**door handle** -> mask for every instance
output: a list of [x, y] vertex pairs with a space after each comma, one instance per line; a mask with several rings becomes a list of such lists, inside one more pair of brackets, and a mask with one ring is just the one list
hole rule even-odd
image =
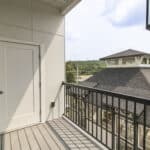
[[2, 91], [0, 91], [0, 95], [1, 95], [5, 92]]

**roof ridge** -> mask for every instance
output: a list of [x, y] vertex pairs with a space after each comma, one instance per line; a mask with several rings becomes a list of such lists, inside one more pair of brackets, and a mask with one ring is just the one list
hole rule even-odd
[[136, 56], [140, 55], [138, 56], [143, 55], [150, 55], [150, 54], [142, 51], [131, 49], [126, 49], [128, 50], [121, 51], [108, 56], [102, 58], [99, 60], [102, 60], [114, 58], [118, 58], [130, 56]]

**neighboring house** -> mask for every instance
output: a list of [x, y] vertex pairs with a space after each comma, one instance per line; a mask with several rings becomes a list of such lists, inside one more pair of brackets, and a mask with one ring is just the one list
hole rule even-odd
[[[61, 84], [65, 79], [65, 59], [64, 55], [65, 51], [64, 44], [65, 37], [64, 26], [64, 22], [65, 14], [71, 10], [80, 0], [11, 0], [0, 0], [0, 70], [1, 68], [0, 75], [0, 132], [4, 132], [35, 124], [40, 122], [44, 122], [49, 119], [53, 119], [62, 115], [64, 111], [63, 92], [59, 93], [62, 97], [60, 101], [57, 96]], [[55, 108], [51, 108], [51, 102], [56, 102]]]
[[[85, 81], [81, 82], [80, 84], [84, 86], [91, 87], [102, 90], [117, 93], [128, 95], [130, 96], [143, 98], [149, 100], [150, 98], [150, 54], [133, 50], [127, 50], [122, 52], [105, 57], [100, 60], [104, 60], [107, 65], [107, 67], [101, 71], [97, 73]], [[138, 127], [139, 132], [138, 137], [139, 141], [138, 142], [139, 150], [142, 146], [142, 142], [144, 141], [140, 141], [140, 139], [143, 135], [142, 124], [143, 124], [142, 117], [143, 109], [143, 105], [138, 104], [140, 105], [137, 105], [137, 111], [136, 111]], [[106, 118], [106, 114], [110, 118], [108, 122], [111, 127], [112, 119], [112, 115], [115, 115], [116, 125], [116, 129], [118, 128], [117, 125], [117, 115], [113, 114], [112, 113], [111, 108], [112, 106], [109, 102], [110, 101], [111, 103], [111, 98], [108, 97], [108, 104], [107, 104], [110, 109], [106, 111], [104, 106], [103, 113], [103, 125], [105, 128], [106, 121], [105, 123]], [[133, 120], [132, 116], [133, 110], [133, 103], [130, 103], [128, 107], [129, 115], [129, 119], [128, 124], [130, 130], [129, 131], [130, 137], [128, 138], [131, 143], [131, 145], [133, 144], [133, 137], [134, 133], [133, 126]], [[125, 103], [123, 99], [121, 99], [121, 107], [122, 115], [123, 115], [121, 119], [121, 136], [124, 137], [125, 135], [125, 120], [124, 116], [125, 116], [124, 112], [125, 108]], [[96, 119], [96, 107], [95, 105], [92, 109], [92, 105], [90, 105], [91, 109], [95, 110], [92, 117]], [[95, 102], [93, 102], [96, 106], [96, 97], [94, 96], [88, 96], [92, 98], [90, 98], [91, 104], [93, 100]], [[150, 127], [150, 118], [148, 115], [147, 120], [147, 127], [149, 127]], [[104, 93], [103, 98], [103, 104], [105, 107], [106, 103], [106, 98]], [[114, 107], [117, 111], [118, 106], [118, 102], [114, 103]], [[147, 133], [148, 138], [150, 138], [150, 129], [148, 128]], [[149, 150], [150, 148], [150, 142], [148, 142], [147, 145], [147, 150]], [[148, 109], [147, 114], [150, 114], [150, 109], [148, 106]], [[98, 104], [100, 109], [101, 105], [98, 101]], [[131, 147], [133, 146], [131, 146], [127, 147], [130, 149]]]
[[[150, 54], [133, 50], [127, 50], [122, 52], [105, 57], [100, 60], [102, 60], [106, 62], [107, 66], [106, 68], [99, 72], [94, 75], [83, 82], [80, 84], [96, 88], [114, 92], [119, 93], [130, 95], [130, 96], [141, 97], [148, 99], [150, 98], [150, 93], [149, 95], [150, 87]], [[119, 62], [114, 65], [111, 65], [115, 63], [109, 63], [112, 62]], [[123, 63], [124, 58], [126, 61], [126, 63]], [[132, 56], [132, 60], [131, 62], [131, 58]]]
[[122, 67], [120, 68], [129, 67], [127, 68], [132, 67], [150, 67], [150, 54], [143, 52], [130, 49], [126, 50], [106, 57], [99, 59], [103, 61], [104, 61], [107, 67], [110, 68], [117, 68]]

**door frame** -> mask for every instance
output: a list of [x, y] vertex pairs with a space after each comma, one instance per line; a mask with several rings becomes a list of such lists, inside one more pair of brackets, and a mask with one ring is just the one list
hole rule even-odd
[[[44, 106], [46, 105], [43, 105], [42, 96], [43, 95], [42, 92], [43, 92], [42, 89], [42, 81], [44, 81], [42, 78], [42, 70], [41, 57], [41, 55], [42, 57], [41, 52], [44, 47], [44, 45], [33, 42], [30, 42], [18, 40], [9, 39], [3, 38], [5, 39], [1, 38], [0, 37], [0, 42], [14, 44], [21, 44], [31, 46], [36, 46], [38, 49], [38, 53], [39, 65], [38, 63], [39, 69], [39, 84], [38, 82], [39, 86], [38, 85], [39, 89], [39, 120], [38, 124], [39, 123], [44, 122], [44, 118], [43, 113], [42, 113], [45, 107]], [[12, 129], [12, 130], [1, 132], [3, 133], [10, 132], [18, 129]], [[28, 127], [26, 126], [31, 126], [34, 124], [29, 124], [31, 125], [26, 125], [20, 128]], [[36, 124], [37, 124], [37, 123], [33, 123]]]

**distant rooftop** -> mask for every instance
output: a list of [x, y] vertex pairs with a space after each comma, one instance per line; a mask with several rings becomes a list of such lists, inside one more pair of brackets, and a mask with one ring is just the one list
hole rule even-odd
[[141, 97], [146, 99], [150, 99], [150, 69], [148, 68], [106, 68], [89, 78], [85, 81], [84, 81], [79, 84], [83, 85], [96, 88], [114, 92], [128, 95], [136, 97]]
[[149, 53], [146, 53], [144, 52], [131, 49], [127, 49], [129, 50], [122, 51], [118, 53], [113, 54], [102, 58], [99, 60], [103, 60], [115, 58], [119, 58], [131, 56], [139, 56], [146, 55], [150, 55]]

